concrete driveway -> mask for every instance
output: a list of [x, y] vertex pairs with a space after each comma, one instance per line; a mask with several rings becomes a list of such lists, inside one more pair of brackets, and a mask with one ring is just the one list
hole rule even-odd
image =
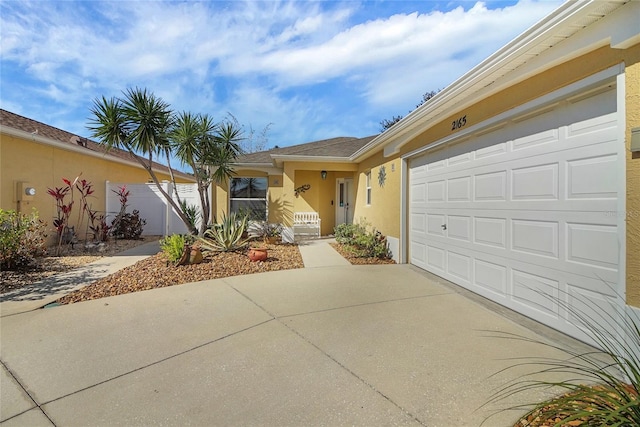
[[[539, 400], [542, 395], [529, 393], [486, 408], [480, 408], [501, 385], [534, 368], [518, 368], [493, 377], [496, 372], [517, 362], [510, 358], [558, 355], [543, 346], [489, 337], [488, 331], [510, 332], [579, 349], [583, 345], [480, 300], [418, 269], [407, 265], [318, 267], [228, 278], [153, 290], [2, 317], [0, 359], [2, 363], [0, 419], [3, 427], [18, 425], [99, 425], [302, 426], [379, 425], [478, 426], [493, 412], [508, 405]], [[503, 411], [484, 422], [488, 426], [511, 426], [522, 412]]]

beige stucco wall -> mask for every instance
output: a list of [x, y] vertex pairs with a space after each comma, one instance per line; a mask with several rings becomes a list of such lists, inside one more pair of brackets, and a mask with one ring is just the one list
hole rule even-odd
[[[95, 157], [61, 149], [48, 145], [3, 134], [0, 138], [0, 206], [3, 210], [19, 210], [28, 214], [35, 207], [40, 218], [48, 223], [49, 235], [48, 243], [53, 245], [55, 233], [52, 225], [53, 219], [57, 216], [55, 200], [47, 192], [48, 188], [65, 186], [62, 177], [73, 181], [78, 175], [92, 183], [95, 192], [90, 200], [93, 209], [104, 212], [106, 200], [106, 181], [133, 183], [146, 183], [149, 179], [148, 172], [141, 167], [119, 163], [102, 156]], [[38, 191], [31, 201], [24, 201], [18, 204], [16, 200], [16, 182], [27, 182]], [[79, 197], [76, 190], [74, 207], [70, 219], [70, 225], [76, 226], [76, 231], [82, 238], [84, 233], [77, 226], [78, 214], [80, 207]], [[169, 179], [169, 175], [159, 174], [159, 180]], [[65, 200], [70, 201], [70, 195]]]
[[[321, 235], [331, 234], [335, 225], [335, 210], [336, 178], [355, 178], [357, 168], [356, 164], [329, 162], [323, 163], [288, 162], [284, 164], [282, 199], [286, 202], [282, 204], [282, 223], [286, 226], [292, 226], [293, 212], [318, 212], [321, 219]], [[295, 189], [307, 183], [311, 188], [295, 197]], [[321, 170], [327, 171], [327, 179], [322, 181]]]
[[[628, 149], [626, 161], [626, 175], [627, 179], [626, 196], [626, 209], [627, 231], [626, 235], [627, 239], [626, 265], [627, 271], [626, 277], [627, 303], [636, 307], [640, 307], [640, 152], [632, 154]], [[640, 45], [636, 45], [626, 58], [625, 80], [626, 84], [625, 90], [626, 94], [626, 123], [625, 138], [627, 146], [630, 147], [631, 129], [640, 127]]]
[[[359, 166], [357, 177], [354, 184], [357, 189], [356, 205], [354, 213], [354, 221], [369, 223], [384, 235], [393, 237], [400, 238], [401, 168], [401, 160], [397, 158], [388, 159], [383, 158], [382, 153], [378, 154], [365, 160]], [[367, 171], [371, 171], [371, 205], [366, 204], [366, 175]], [[384, 185], [380, 185], [379, 178], [380, 170], [383, 165], [386, 177]]]

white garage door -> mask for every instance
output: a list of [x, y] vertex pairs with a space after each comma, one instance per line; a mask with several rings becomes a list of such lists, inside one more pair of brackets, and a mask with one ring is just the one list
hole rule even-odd
[[409, 167], [409, 258], [411, 263], [573, 336], [588, 340], [568, 306], [586, 314], [610, 313], [617, 302], [620, 243], [616, 216], [619, 180], [615, 89], [607, 88], [554, 106], [525, 118], [514, 120], [501, 128], [410, 160]]

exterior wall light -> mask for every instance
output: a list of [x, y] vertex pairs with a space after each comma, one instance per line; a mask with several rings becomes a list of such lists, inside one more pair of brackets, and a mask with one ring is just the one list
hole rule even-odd
[[327, 172], [326, 170], [322, 170], [321, 172], [321, 176], [322, 180], [326, 180], [327, 176]]
[[36, 189], [32, 187], [26, 187], [24, 191], [26, 196], [35, 196], [36, 192]]

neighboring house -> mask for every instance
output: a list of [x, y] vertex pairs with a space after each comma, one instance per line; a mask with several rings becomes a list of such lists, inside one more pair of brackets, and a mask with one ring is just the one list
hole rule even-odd
[[[79, 175], [93, 184], [95, 192], [90, 200], [92, 209], [102, 213], [106, 210], [107, 182], [139, 184], [150, 182], [150, 175], [128, 152], [114, 148], [106, 152], [102, 146], [93, 141], [7, 111], [0, 109], [0, 208], [6, 210], [17, 210], [29, 214], [35, 207], [41, 219], [48, 223], [51, 230], [53, 219], [57, 217], [55, 200], [47, 192], [47, 188], [64, 187], [63, 178], [73, 180]], [[169, 180], [168, 167], [154, 162], [153, 169], [160, 180]], [[81, 208], [76, 196], [69, 225], [77, 225], [78, 213]], [[177, 172], [176, 182], [189, 183], [194, 182], [193, 178], [187, 174]], [[25, 195], [26, 188], [35, 188], [35, 195]], [[84, 230], [75, 229], [80, 238], [84, 238]], [[49, 243], [54, 242], [54, 233], [50, 232]], [[136, 195], [131, 193], [130, 200], [134, 201]], [[111, 220], [114, 213], [109, 212]]]
[[[431, 272], [575, 337], [588, 339], [565, 306], [590, 314], [629, 309], [640, 307], [640, 123], [640, 1], [579, 1], [567, 2], [375, 139], [340, 138], [247, 155], [237, 165], [238, 178], [260, 178], [256, 199], [266, 207], [270, 222], [284, 222], [286, 238], [291, 238], [293, 212], [314, 211], [322, 218], [322, 234], [329, 234], [336, 223], [365, 219], [388, 237], [395, 258]], [[236, 182], [236, 193], [227, 198], [228, 187], [217, 189], [218, 213], [251, 202], [251, 195], [242, 191], [244, 183]], [[546, 300], [538, 291], [545, 291], [558, 301]], [[304, 193], [294, 191], [308, 185]]]

